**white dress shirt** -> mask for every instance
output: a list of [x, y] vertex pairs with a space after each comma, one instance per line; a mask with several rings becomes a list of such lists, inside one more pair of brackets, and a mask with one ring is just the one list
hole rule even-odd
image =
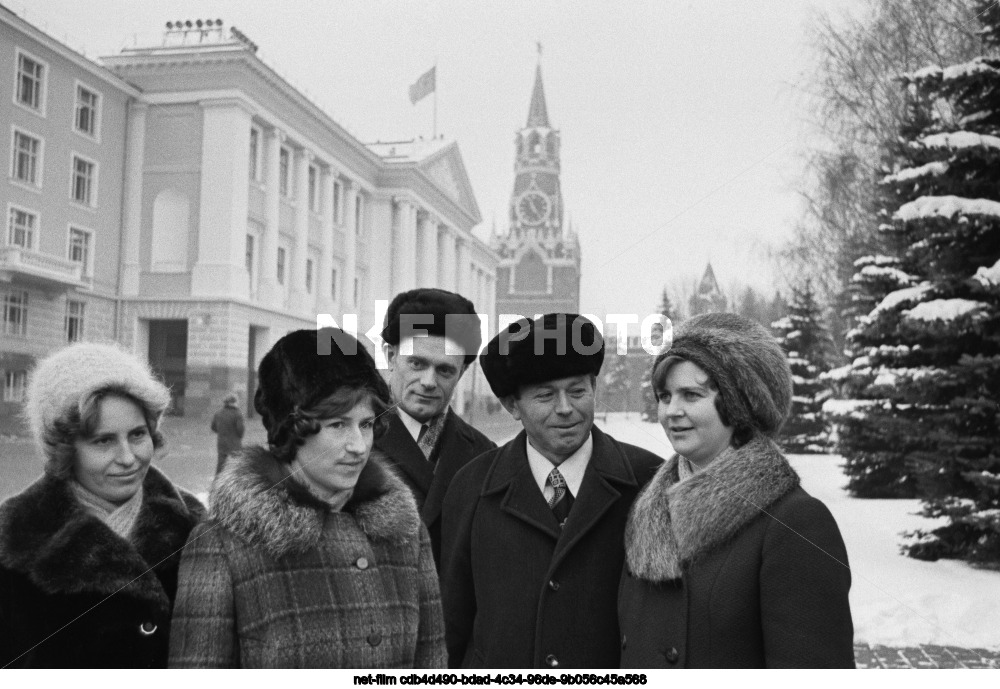
[[[578, 450], [558, 466], [570, 493], [574, 498], [578, 495], [585, 471], [591, 458], [593, 449], [593, 437], [591, 433]], [[537, 450], [532, 445], [528, 438], [526, 452], [528, 461], [533, 477], [547, 502], [554, 494], [554, 489], [547, 481], [549, 475], [555, 465]]]
[[419, 437], [420, 431], [424, 424], [415, 419], [403, 410], [401, 406], [397, 406], [396, 410], [407, 431], [410, 433], [413, 438], [414, 442], [417, 442]]

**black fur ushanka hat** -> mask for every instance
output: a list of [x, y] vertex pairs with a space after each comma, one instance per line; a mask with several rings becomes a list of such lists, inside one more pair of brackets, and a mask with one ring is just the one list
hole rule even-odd
[[279, 339], [263, 358], [258, 369], [258, 385], [254, 398], [254, 407], [261, 417], [268, 434], [268, 442], [275, 445], [290, 415], [297, 409], [307, 410], [342, 387], [369, 389], [387, 405], [391, 405], [391, 394], [372, 357], [356, 338], [339, 328], [328, 327], [317, 330], [300, 330], [292, 332]]
[[653, 384], [657, 384], [659, 364], [668, 357], [677, 357], [694, 363], [708, 374], [717, 387], [730, 416], [729, 423], [738, 428], [749, 428], [768, 436], [775, 436], [790, 413], [792, 395], [792, 376], [786, 356], [772, 335], [759, 323], [733, 313], [709, 313], [691, 318], [680, 325], [670, 347], [657, 356], [653, 369]]
[[419, 288], [397, 294], [388, 307], [381, 336], [388, 345], [397, 346], [404, 337], [424, 334], [445, 337], [460, 345], [465, 351], [465, 366], [471, 365], [475, 360], [482, 343], [481, 322], [472, 302], [459, 294], [436, 288]]
[[480, 356], [480, 366], [494, 394], [499, 398], [517, 393], [519, 386], [542, 383], [583, 374], [598, 375], [604, 359], [604, 339], [592, 321], [579, 314], [550, 313], [532, 321], [521, 318], [491, 340]]

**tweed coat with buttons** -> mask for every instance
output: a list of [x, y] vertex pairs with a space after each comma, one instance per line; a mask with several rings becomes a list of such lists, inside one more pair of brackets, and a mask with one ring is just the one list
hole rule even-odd
[[150, 466], [143, 483], [144, 498], [130, 541], [121, 538], [79, 504], [66, 481], [46, 475], [0, 506], [0, 667], [163, 668], [167, 663], [170, 620], [181, 550], [190, 532], [206, 511], [194, 496], [174, 486], [160, 471]]
[[616, 610], [616, 591], [624, 559], [623, 535], [630, 504], [661, 463], [663, 459], [641, 448], [619, 442], [593, 427], [593, 452], [565, 526], [561, 529], [533, 477], [526, 453], [526, 435], [523, 431], [507, 444], [470, 462], [456, 476], [445, 498], [442, 538], [442, 589], [444, 595], [449, 661], [454, 668], [615, 668], [619, 665], [620, 649]]
[[835, 520], [826, 506], [799, 487], [799, 478], [772, 440], [759, 436], [737, 449], [728, 449], [702, 471], [680, 482], [676, 455], [664, 465], [635, 502], [626, 531], [626, 567], [620, 584], [619, 613], [622, 638], [622, 666], [629, 668], [763, 668], [767, 667], [854, 668], [852, 620], [848, 598], [851, 580], [846, 550]]
[[348, 503], [339, 511], [331, 511], [296, 481], [287, 467], [262, 448], [249, 448], [231, 457], [212, 487], [210, 519], [194, 531], [184, 551], [171, 635], [170, 667], [220, 667], [275, 668], [286, 667], [365, 668], [443, 667], [446, 662], [439, 586], [428, 535], [409, 489], [373, 450]]

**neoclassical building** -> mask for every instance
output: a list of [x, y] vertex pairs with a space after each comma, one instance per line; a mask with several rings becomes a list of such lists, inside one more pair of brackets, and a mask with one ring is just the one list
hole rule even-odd
[[581, 258], [579, 239], [568, 225], [560, 184], [560, 132], [551, 126], [548, 115], [540, 65], [538, 64], [525, 128], [518, 131], [515, 138], [515, 177], [509, 207], [509, 229], [505, 236], [493, 238], [492, 245], [501, 258], [497, 272], [497, 314], [517, 314], [530, 318], [537, 314], [553, 312], [580, 313], [580, 280]]
[[[3, 206], [57, 205], [91, 230], [87, 270], [67, 259], [67, 222], [53, 210], [39, 213], [32, 247], [10, 250], [11, 220], [0, 268], [0, 292], [28, 291], [25, 325], [0, 345], [0, 362], [7, 377], [28, 369], [34, 359], [67, 342], [41, 311], [57, 311], [61, 302], [83, 300], [88, 308], [78, 338], [117, 340], [147, 358], [173, 390], [176, 412], [200, 414], [218, 405], [231, 389], [252, 397], [256, 364], [274, 341], [288, 331], [316, 326], [320, 313], [364, 335], [380, 324], [385, 306], [396, 292], [418, 286], [438, 286], [468, 295], [482, 312], [494, 318], [497, 254], [471, 233], [482, 220], [457, 144], [442, 140], [363, 144], [257, 57], [255, 44], [237, 30], [224, 28], [221, 21], [168, 23], [161, 45], [129, 48], [94, 65], [9, 13], [0, 16], [11, 41], [3, 40], [5, 70], [0, 84], [21, 83], [14, 51], [35, 55], [45, 67], [41, 87], [47, 114], [73, 109], [73, 89], [54, 86], [80, 81], [101, 95], [98, 117], [103, 135], [97, 145], [74, 134], [46, 135], [45, 126], [69, 127], [51, 116], [47, 123], [14, 102], [13, 111], [28, 133], [44, 139], [45, 154], [35, 159], [45, 184], [30, 190], [12, 171], [4, 192]], [[90, 206], [67, 199], [58, 181], [50, 187], [56, 146], [70, 168], [71, 149], [96, 164], [95, 199]], [[43, 283], [23, 264], [33, 261], [64, 277]], [[471, 391], [462, 389], [455, 399], [460, 411]], [[18, 140], [12, 140], [8, 157], [16, 166]]]

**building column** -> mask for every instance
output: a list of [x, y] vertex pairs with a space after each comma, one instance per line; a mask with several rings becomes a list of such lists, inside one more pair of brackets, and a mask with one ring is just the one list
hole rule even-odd
[[393, 294], [413, 289], [416, 284], [416, 209], [410, 200], [403, 198], [397, 198], [393, 238]]
[[450, 291], [457, 291], [456, 270], [456, 240], [451, 228], [445, 225], [440, 228], [441, 264], [440, 288]]
[[417, 285], [421, 287], [436, 287], [440, 285], [438, 278], [438, 245], [437, 218], [428, 212], [424, 212], [418, 216], [418, 226], [420, 241], [419, 279]]
[[350, 180], [343, 180], [343, 186], [344, 192], [343, 209], [345, 216], [345, 236], [344, 259], [341, 302], [345, 313], [356, 313], [357, 304], [355, 298], [354, 284], [357, 276], [357, 247], [358, 229], [356, 225], [355, 205], [359, 190], [357, 183]]
[[469, 266], [470, 254], [468, 242], [464, 237], [459, 237], [457, 241], [456, 262], [456, 291], [464, 296], [468, 295], [470, 291], [470, 271]]
[[315, 278], [316, 285], [316, 306], [318, 311], [322, 313], [332, 313], [334, 304], [331, 294], [332, 262], [333, 237], [334, 229], [334, 210], [333, 197], [335, 189], [336, 174], [331, 167], [321, 169], [318, 192], [322, 197], [322, 238], [320, 259]]
[[198, 230], [198, 259], [192, 270], [191, 283], [192, 296], [202, 297], [249, 298], [249, 282], [244, 260], [249, 196], [249, 145], [251, 114], [242, 102], [234, 98], [201, 102], [203, 118], [201, 169], [200, 208]]
[[280, 187], [279, 183], [280, 165], [280, 150], [285, 138], [284, 132], [273, 127], [267, 134], [265, 181], [266, 198], [265, 209], [265, 226], [260, 238], [260, 274], [258, 294], [262, 303], [273, 306], [281, 306], [283, 302], [281, 286], [277, 283], [277, 260], [280, 231]]
[[288, 259], [290, 270], [291, 311], [299, 313], [310, 310], [311, 300], [306, 285], [306, 264], [309, 254], [309, 214], [308, 171], [313, 156], [311, 152], [303, 149], [295, 153], [295, 204], [294, 229], [295, 243], [293, 253]]
[[137, 296], [139, 291], [141, 226], [145, 130], [148, 104], [132, 101], [129, 105], [129, 112], [126, 157], [126, 169], [124, 183], [124, 229], [121, 250], [122, 273], [121, 288], [122, 296]]

